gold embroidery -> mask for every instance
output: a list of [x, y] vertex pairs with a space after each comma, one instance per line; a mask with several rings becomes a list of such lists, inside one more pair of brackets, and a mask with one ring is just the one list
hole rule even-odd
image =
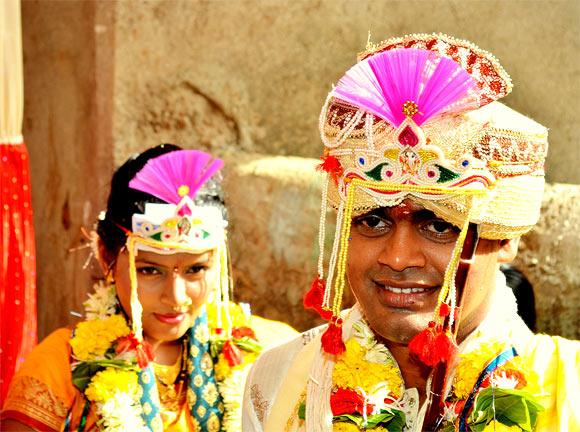
[[213, 369], [213, 362], [210, 355], [206, 351], [202, 356], [200, 364], [201, 370], [208, 376], [210, 375]]
[[202, 383], [203, 385], [203, 380], [202, 376], [198, 374], [194, 377], [193, 384], [197, 387], [201, 387]]
[[207, 383], [203, 391], [203, 397], [204, 401], [208, 403], [209, 405], [213, 405], [216, 401], [218, 397], [218, 392], [217, 388], [215, 384], [210, 382], [211, 383]]
[[67, 408], [64, 401], [57, 397], [49, 387], [43, 382], [33, 377], [27, 376], [24, 376], [15, 378], [3, 407], [7, 411], [14, 411], [22, 413], [35, 420], [40, 422], [53, 429], [59, 430], [65, 419], [67, 414]]
[[220, 429], [220, 423], [219, 419], [215, 413], [212, 413], [207, 423], [207, 428], [208, 432], [218, 432]]
[[153, 430], [156, 432], [162, 432], [163, 430], [163, 424], [162, 419], [158, 416], [157, 416], [153, 419], [152, 424]]
[[289, 432], [292, 428], [296, 421], [299, 428], [306, 422], [298, 417], [300, 405], [306, 401], [306, 389], [301, 394], [301, 395], [293, 411], [291, 416], [289, 417], [285, 428], [285, 432]]
[[265, 416], [267, 410], [269, 409], [270, 405], [268, 401], [264, 399], [263, 395], [257, 384], [253, 384], [250, 389], [250, 395], [254, 409], [254, 410], [259, 421], [263, 424]]
[[201, 419], [202, 418], [205, 416], [207, 410], [206, 409], [203, 405], [199, 405], [197, 409], [197, 413]]
[[197, 401], [197, 396], [195, 392], [190, 388], [187, 389], [188, 401], [188, 403], [190, 410]]

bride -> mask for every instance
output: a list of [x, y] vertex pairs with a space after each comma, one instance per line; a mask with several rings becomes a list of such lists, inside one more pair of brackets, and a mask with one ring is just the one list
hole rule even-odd
[[280, 341], [296, 333], [288, 325], [250, 315], [247, 307], [231, 302], [226, 233], [227, 220], [219, 183], [219, 170], [224, 163], [202, 152], [165, 144], [148, 150], [126, 162], [113, 175], [106, 213], [97, 222], [96, 248], [106, 278], [85, 303], [86, 318], [72, 330], [63, 328], [49, 335], [30, 355], [13, 380], [2, 413], [2, 430], [110, 431], [241, 431], [240, 408], [246, 372], [264, 345]]

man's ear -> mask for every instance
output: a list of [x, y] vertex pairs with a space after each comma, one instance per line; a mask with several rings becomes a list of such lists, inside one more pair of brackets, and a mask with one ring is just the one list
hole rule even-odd
[[507, 264], [512, 262], [515, 258], [517, 254], [520, 239], [518, 236], [517, 238], [500, 240], [499, 243], [498, 259], [498, 263], [503, 264]]

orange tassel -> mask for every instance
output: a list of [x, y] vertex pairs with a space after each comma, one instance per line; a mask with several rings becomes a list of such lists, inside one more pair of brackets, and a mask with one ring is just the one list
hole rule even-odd
[[322, 305], [324, 297], [325, 281], [319, 277], [318, 277], [312, 282], [310, 290], [305, 293], [303, 297], [303, 304], [306, 309], [312, 309], [316, 311], [323, 319], [327, 320], [331, 318], [332, 314], [330, 310], [323, 309]]
[[346, 348], [344, 343], [342, 339], [342, 319], [335, 316], [333, 316], [329, 324], [327, 329], [322, 336], [321, 341], [322, 347], [325, 352], [329, 354], [335, 355], [339, 355], [345, 352]]

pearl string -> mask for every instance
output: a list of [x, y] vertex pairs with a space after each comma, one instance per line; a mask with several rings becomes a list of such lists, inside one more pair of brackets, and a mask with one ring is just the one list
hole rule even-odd
[[324, 278], [324, 260], [325, 238], [326, 232], [325, 227], [327, 208], [327, 200], [328, 184], [330, 180], [330, 176], [327, 173], [322, 184], [321, 200], [321, 204], [319, 226], [318, 240], [319, 244], [318, 270], [318, 277], [322, 279]]
[[329, 309], [330, 307], [330, 300], [332, 289], [333, 282], [338, 254], [338, 250], [340, 241], [340, 230], [342, 225], [345, 203], [341, 199], [337, 213], [335, 232], [332, 251], [330, 258], [329, 267], [324, 294], [323, 307]]

